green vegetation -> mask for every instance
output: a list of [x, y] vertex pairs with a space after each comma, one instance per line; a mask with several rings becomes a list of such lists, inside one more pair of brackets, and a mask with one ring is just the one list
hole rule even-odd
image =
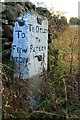
[[69, 24], [72, 25], [80, 25], [80, 18], [72, 17], [71, 17], [69, 21]]
[[[48, 49], [48, 70], [46, 74], [44, 70], [43, 73], [44, 78], [43, 82], [43, 85], [42, 100], [40, 105], [35, 108], [35, 110], [31, 111], [32, 110], [28, 107], [29, 103], [29, 100], [25, 98], [29, 97], [28, 96], [27, 90], [28, 92], [28, 87], [27, 87], [29, 83], [25, 81], [21, 76], [20, 79], [16, 78], [14, 79], [15, 76], [14, 71], [14, 60], [10, 61], [10, 53], [8, 57], [7, 52], [4, 55], [4, 50], [8, 48], [5, 47], [5, 39], [7, 43], [12, 41], [12, 30], [11, 32], [11, 36], [7, 36], [8, 34], [4, 37], [8, 38], [3, 39], [3, 57], [2, 61], [3, 65], [2, 72], [2, 78], [3, 86], [2, 90], [3, 96], [3, 118], [2, 120], [49, 120], [80, 120], [80, 92], [79, 71], [78, 62], [79, 58], [78, 54], [78, 42], [78, 35], [80, 31], [74, 28], [70, 28], [67, 23], [67, 21], [65, 17], [60, 15], [61, 14], [56, 15], [52, 13], [51, 14], [49, 10], [39, 7], [38, 7], [36, 11], [41, 15], [46, 16], [48, 19], [48, 27], [49, 32], [48, 37], [49, 37], [48, 44], [49, 42]], [[33, 5], [29, 3], [30, 4], [26, 4], [30, 10], [33, 6]], [[2, 17], [6, 16], [6, 13], [4, 12]], [[13, 8], [14, 6], [15, 5], [10, 6]], [[42, 91], [38, 90], [36, 90], [40, 92]], [[21, 7], [22, 11], [24, 10]], [[18, 15], [21, 11], [17, 11], [19, 12]], [[18, 2], [18, 6], [19, 8], [19, 4]], [[7, 56], [6, 60], [5, 56]], [[4, 26], [3, 28], [6, 26], [2, 25]], [[9, 20], [9, 15], [8, 18]]]

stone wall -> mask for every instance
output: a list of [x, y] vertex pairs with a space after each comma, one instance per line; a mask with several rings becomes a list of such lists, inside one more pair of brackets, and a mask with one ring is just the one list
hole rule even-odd
[[33, 3], [28, 2], [24, 3], [23, 1], [23, 3], [19, 2], [5, 2], [7, 3], [3, 3], [2, 6], [1, 15], [2, 13], [2, 20], [0, 17], [0, 21], [2, 25], [2, 30], [1, 28], [2, 34], [2, 43], [3, 55], [2, 53], [3, 57], [3, 61], [7, 59], [8, 58], [9, 60], [10, 56], [10, 52], [11, 46], [13, 39], [13, 35], [14, 23], [20, 15], [24, 13], [25, 12], [29, 12], [34, 13], [36, 9], [35, 5], [31, 4]]
[[[16, 21], [18, 17], [25, 12], [29, 12], [39, 14], [39, 15], [47, 17], [48, 21], [48, 43], [51, 43], [52, 39], [53, 41], [55, 37], [56, 38], [65, 28], [65, 27], [67, 24], [66, 22], [66, 25], [60, 20], [62, 19], [59, 19], [55, 14], [53, 17], [49, 10], [46, 9], [48, 8], [44, 8], [40, 7], [36, 8], [35, 5], [30, 2], [6, 2], [2, 4], [2, 10], [0, 10], [2, 12], [0, 12], [2, 15], [2, 20], [0, 19], [1, 24], [2, 22], [2, 30], [1, 28], [2, 34], [2, 45], [3, 51], [7, 49], [11, 48], [11, 44], [13, 39], [12, 36], [13, 38], [13, 31], [15, 19]], [[3, 58], [4, 60], [4, 55], [5, 57], [6, 58], [5, 54], [6, 55], [7, 55], [6, 53], [3, 54]]]

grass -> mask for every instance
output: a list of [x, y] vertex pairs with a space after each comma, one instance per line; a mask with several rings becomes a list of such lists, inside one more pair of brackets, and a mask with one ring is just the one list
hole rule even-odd
[[[38, 108], [37, 106], [37, 110], [33, 111], [31, 114], [31, 119], [37, 119], [40, 117], [45, 120], [46, 119], [50, 119], [50, 120], [54, 118], [55, 120], [58, 119], [64, 119], [65, 120], [66, 115], [67, 116], [70, 118], [75, 119], [79, 119], [80, 117], [80, 112], [79, 107], [80, 109], [80, 103], [78, 99], [75, 98], [78, 98], [77, 93], [78, 95], [77, 86], [77, 76], [76, 78], [78, 71], [78, 30], [73, 28], [67, 28], [58, 38], [53, 40], [51, 44], [49, 44], [49, 55], [48, 60], [49, 64], [49, 68], [45, 85], [45, 92], [42, 101], [41, 105]], [[15, 84], [14, 88], [16, 85], [16, 81], [17, 80], [13, 81], [10, 80], [13, 76], [13, 64], [10, 64], [10, 61], [5, 61], [5, 62], [3, 65], [4, 72], [8, 75], [7, 77], [5, 76], [3, 81], [5, 86], [4, 95], [4, 103], [3, 110], [5, 111], [4, 113], [8, 115], [9, 119], [10, 118], [12, 114], [13, 118], [14, 116], [19, 117], [20, 115], [20, 119], [22, 119], [26, 118], [27, 115], [30, 116], [28, 112], [27, 114], [27, 107], [25, 96], [27, 97], [28, 96], [23, 94], [27, 92], [24, 91], [27, 90], [27, 87], [24, 81], [22, 83], [22, 80], [20, 86], [24, 86], [24, 88], [20, 87], [21, 92], [19, 93], [19, 97], [16, 93], [16, 89], [13, 89], [12, 86], [14, 81]], [[12, 100], [9, 95], [10, 94], [11, 94], [15, 101], [15, 103], [12, 103], [11, 100]], [[5, 108], [8, 100], [8, 106], [10, 106], [10, 108]], [[15, 106], [15, 107], [13, 110], [12, 107]], [[5, 115], [4, 117], [6, 118], [7, 116]], [[10, 69], [11, 67], [12, 69]], [[25, 107], [26, 105], [26, 109]], [[15, 113], [14, 111], [15, 109]], [[21, 112], [22, 110], [22, 114]]]

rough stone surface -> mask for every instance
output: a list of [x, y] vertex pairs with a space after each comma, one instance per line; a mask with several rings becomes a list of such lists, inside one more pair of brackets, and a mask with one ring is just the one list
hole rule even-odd
[[6, 5], [4, 4], [0, 4], [0, 12], [4, 12], [6, 9]]
[[16, 11], [18, 12], [18, 15], [23, 12], [25, 12], [25, 8], [21, 5], [19, 4], [15, 4], [15, 6], [14, 6]]
[[[48, 32], [49, 30], [48, 35], [48, 39], [49, 37], [48, 42], [49, 43], [51, 43], [52, 40], [54, 40], [54, 38], [58, 36], [58, 35], [62, 29], [61, 26], [62, 28], [62, 24], [61, 22], [58, 18], [57, 16], [51, 16], [51, 14], [49, 10], [46, 9], [48, 8], [44, 8], [40, 7], [36, 8], [35, 5], [30, 2], [15, 2], [15, 0], [12, 2], [7, 2], [7, 0], [6, 0], [5, 4], [3, 4], [2, 16], [3, 20], [3, 25], [4, 37], [6, 36], [8, 38], [12, 37], [12, 30], [10, 31], [10, 29], [14, 26], [14, 23], [16, 19], [21, 15], [19, 14], [23, 14], [25, 12], [31, 12], [32, 14], [35, 13], [43, 16], [48, 18]], [[7, 31], [7, 30], [7, 28], [10, 33], [11, 32], [9, 35]], [[12, 27], [9, 27], [9, 25], [12, 26]], [[7, 25], [5, 25], [6, 23]], [[8, 25], [8, 27], [6, 26]], [[63, 28], [64, 30], [64, 27]]]
[[13, 21], [17, 19], [18, 15], [18, 13], [14, 7], [8, 6], [7, 7], [7, 8], [5, 12], [6, 16], [6, 17], [8, 20], [9, 21]]
[[23, 3], [19, 1], [20, 2], [16, 2], [15, 0], [12, 2], [8, 2], [10, 1], [6, 0], [4, 4], [2, 6], [2, 11], [1, 9], [2, 15], [2, 20], [0, 20], [1, 25], [2, 24], [3, 38], [5, 38], [5, 37], [9, 39], [9, 41], [13, 41], [12, 40], [13, 31], [14, 23], [20, 15], [20, 14], [24, 14], [22, 13], [29, 11], [27, 12], [32, 11], [36, 10], [35, 9], [35, 5], [34, 5], [28, 1], [29, 2], [24, 3], [23, 1]]

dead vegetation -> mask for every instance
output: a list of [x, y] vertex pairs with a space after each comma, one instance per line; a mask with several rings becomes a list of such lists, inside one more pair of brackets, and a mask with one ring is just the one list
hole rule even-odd
[[[21, 78], [19, 80], [17, 77], [17, 80], [13, 78], [14, 71], [13, 67], [14, 61], [10, 61], [10, 52], [12, 40], [12, 37], [14, 21], [11, 21], [11, 16], [6, 13], [4, 9], [3, 13], [3, 17], [2, 26], [4, 30], [2, 41], [3, 56], [2, 63], [3, 64], [1, 73], [2, 75], [2, 81], [3, 85], [2, 86], [3, 104], [3, 119], [1, 120], [13, 120], [17, 119], [22, 120], [29, 120], [27, 119], [34, 120], [54, 120], [67, 120], [65, 119], [74, 120], [79, 120], [80, 118], [80, 113], [79, 88], [80, 88], [79, 83], [79, 79], [78, 70], [79, 72], [78, 63], [78, 32], [77, 30], [73, 28], [69, 28], [69, 26], [66, 30], [67, 23], [66, 25], [64, 21], [63, 23], [63, 18], [59, 20], [58, 16], [51, 16], [50, 12], [48, 10], [39, 8], [38, 7], [37, 11], [48, 17], [49, 25], [49, 51], [48, 56], [49, 54], [48, 61], [48, 72], [43, 71], [43, 77], [44, 75], [43, 82], [43, 92], [39, 89], [36, 91], [41, 92], [42, 96], [42, 100], [40, 105], [36, 107], [34, 111], [31, 111], [31, 110], [28, 106], [30, 99], [28, 96], [27, 91], [29, 91], [27, 87], [27, 82]], [[30, 3], [26, 3], [25, 10], [21, 7], [23, 5], [20, 3], [15, 4], [15, 3], [11, 5], [7, 4], [9, 8], [7, 8], [10, 13], [11, 14], [12, 10], [14, 13], [13, 6], [17, 6], [20, 8], [20, 12], [18, 8], [17, 12], [18, 14], [15, 13], [13, 17], [15, 19], [19, 14], [27, 9], [31, 11], [31, 9], [34, 11], [35, 6], [31, 5]], [[7, 30], [7, 26], [9, 27], [8, 32]], [[5, 35], [5, 31], [6, 29], [7, 33]], [[7, 34], [10, 32], [12, 34]], [[31, 95], [31, 92], [28, 93]], [[10, 8], [11, 11], [9, 11]]]

